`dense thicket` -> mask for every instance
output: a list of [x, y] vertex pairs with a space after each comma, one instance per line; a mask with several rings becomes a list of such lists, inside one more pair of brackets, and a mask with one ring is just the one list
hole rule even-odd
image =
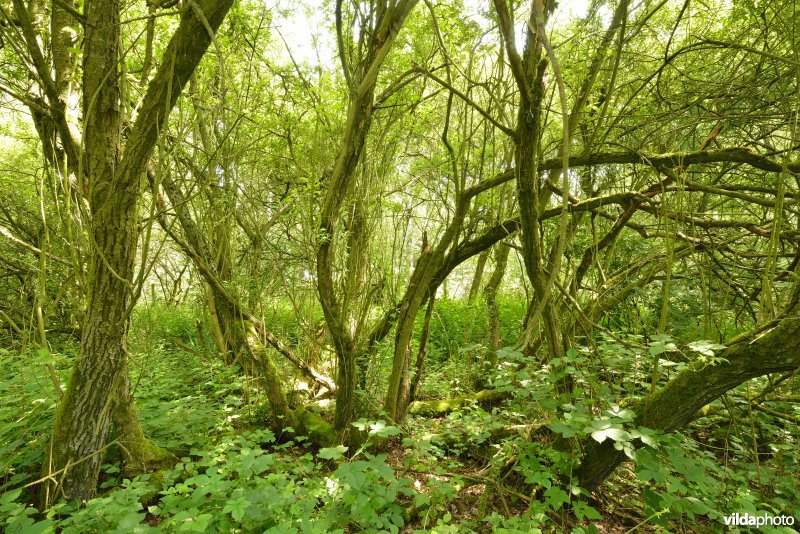
[[148, 2], [7, 0], [0, 2], [0, 195], [0, 393], [7, 401], [0, 410], [0, 512], [8, 532], [141, 530], [254, 531], [534, 530], [587, 532], [607, 528], [716, 531], [735, 512], [790, 518], [797, 510], [800, 341], [800, 166], [797, 131], [800, 108], [800, 22], [793, 2], [657, 1], [519, 1], [339, 0], [288, 6], [218, 0]]

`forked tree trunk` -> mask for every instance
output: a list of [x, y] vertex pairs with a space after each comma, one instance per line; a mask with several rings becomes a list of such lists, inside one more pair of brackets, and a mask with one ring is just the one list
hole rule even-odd
[[[271, 345], [301, 370], [309, 380], [332, 391], [336, 389], [331, 380], [316, 371], [300, 359], [268, 330], [264, 324], [243, 307], [236, 297], [227, 291], [217, 271], [221, 268], [219, 262], [215, 262], [208, 241], [188, 212], [186, 196], [169, 175], [162, 177], [162, 184], [171, 202], [177, 218], [185, 236], [185, 240], [174, 233], [163, 215], [159, 219], [159, 223], [193, 262], [204, 279], [209, 307], [213, 311], [212, 323], [213, 333], [219, 350], [224, 356], [232, 346], [236, 348], [235, 357], [239, 358], [243, 365], [252, 367], [267, 398], [274, 417], [273, 430], [279, 432], [291, 426], [300, 432], [310, 415], [297, 414], [290, 409], [283, 388], [283, 381], [276, 365], [266, 348], [266, 344]], [[167, 210], [156, 188], [157, 201], [162, 214]], [[326, 428], [321, 437], [328, 439]], [[318, 421], [316, 427], [325, 426]], [[155, 180], [151, 179], [151, 185], [155, 185]], [[222, 330], [224, 324], [226, 332]]]
[[[548, 278], [545, 272], [554, 270], [560, 258], [552, 255], [549, 262], [543, 252], [545, 247], [540, 232], [541, 217], [549, 200], [549, 192], [543, 189], [539, 174], [539, 167], [541, 152], [543, 98], [545, 93], [544, 76], [546, 65], [538, 28], [534, 33], [534, 12], [543, 6], [536, 7], [536, 1], [528, 24], [523, 54], [518, 54], [514, 40], [513, 22], [505, 0], [495, 0], [501, 30], [506, 46], [506, 51], [520, 94], [520, 102], [517, 117], [514, 158], [516, 164], [515, 173], [520, 216], [520, 225], [525, 271], [534, 289], [534, 295], [531, 305], [540, 315], [532, 318], [525, 331], [521, 344], [526, 352], [531, 352], [540, 320], [551, 358], [563, 357], [564, 349], [557, 309], [553, 302]], [[547, 8], [539, 15], [546, 17]]]
[[[121, 159], [119, 72], [120, 48], [120, 4], [118, 0], [92, 0], [85, 3], [86, 28], [83, 73], [85, 176], [89, 186], [90, 230], [93, 244], [90, 269], [88, 310], [84, 322], [80, 353], [55, 419], [50, 448], [43, 469], [50, 478], [43, 485], [43, 503], [46, 507], [57, 497], [82, 500], [94, 497], [102, 454], [112, 417], [116, 416], [123, 440], [141, 444], [143, 438], [131, 404], [127, 383], [127, 334], [133, 295], [134, 266], [136, 258], [138, 211], [137, 206], [142, 178], [147, 162], [169, 112], [211, 41], [210, 31], [216, 31], [232, 4], [232, 0], [198, 0], [182, 13], [181, 21], [166, 50], [163, 62], [149, 87]], [[146, 446], [129, 448], [131, 454], [149, 450]], [[138, 463], [144, 458], [131, 458]]]
[[[418, 0], [401, 0], [382, 4], [372, 22], [371, 35], [361, 57], [351, 63], [343, 41], [339, 43], [340, 55], [350, 91], [347, 120], [342, 139], [320, 212], [319, 240], [316, 255], [317, 287], [319, 299], [336, 353], [337, 359], [335, 427], [345, 443], [355, 444], [351, 436], [351, 424], [356, 417], [355, 390], [357, 383], [357, 362], [363, 351], [360, 343], [347, 323], [348, 313], [345, 300], [337, 292], [334, 276], [336, 269], [334, 243], [343, 203], [352, 192], [356, 169], [363, 152], [373, 115], [374, 95], [380, 69], [408, 15]], [[337, 5], [337, 27], [342, 30], [342, 5], [340, 1]]]

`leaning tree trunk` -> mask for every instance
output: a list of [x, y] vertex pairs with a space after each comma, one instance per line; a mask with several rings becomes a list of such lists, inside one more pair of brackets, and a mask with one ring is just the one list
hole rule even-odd
[[438, 287], [434, 282], [436, 276], [445, 261], [446, 254], [461, 233], [464, 220], [470, 204], [471, 196], [462, 194], [457, 201], [455, 212], [451, 221], [438, 243], [431, 249], [427, 242], [427, 235], [423, 239], [423, 249], [418, 259], [399, 309], [396, 330], [392, 368], [387, 386], [387, 391], [384, 403], [384, 410], [392, 421], [399, 424], [404, 423], [412, 400], [412, 390], [410, 377], [413, 333], [417, 314], [427, 299], [433, 297]]
[[[664, 431], [676, 430], [688, 424], [698, 410], [730, 390], [750, 379], [771, 373], [797, 370], [800, 366], [800, 317], [792, 316], [738, 338], [717, 355], [721, 362], [714, 364], [697, 360], [671, 380], [660, 390], [649, 395], [635, 407], [637, 425]], [[592, 491], [625, 459], [624, 453], [615, 449], [611, 440], [600, 443], [589, 439], [584, 445], [585, 457], [578, 473], [581, 486]]]
[[[274, 416], [273, 430], [278, 431], [295, 426], [296, 419], [288, 405], [279, 371], [266, 348], [267, 342], [296, 364], [303, 363], [257, 319], [241, 305], [236, 297], [227, 291], [219, 274], [220, 269], [225, 269], [219, 261], [215, 261], [208, 241], [188, 212], [185, 194], [168, 174], [162, 177], [161, 183], [171, 202], [178, 221], [184, 233], [185, 240], [181, 239], [170, 229], [170, 225], [163, 217], [159, 217], [159, 222], [165, 230], [191, 259], [205, 281], [207, 298], [212, 315], [214, 337], [224, 359], [230, 347], [235, 347], [234, 357], [253, 369], [259, 380]], [[312, 378], [324, 378], [318, 373], [306, 365], [299, 368]], [[165, 206], [159, 196], [158, 190], [154, 188], [161, 212], [165, 212]], [[329, 390], [334, 391], [333, 385], [328, 385]], [[155, 180], [151, 180], [151, 185], [155, 185]], [[228, 329], [224, 333], [223, 326]]]
[[[138, 201], [143, 173], [158, 136], [163, 128], [168, 114], [211, 41], [210, 33], [218, 29], [233, 0], [198, 0], [185, 8], [178, 28], [165, 51], [164, 60], [148, 89], [125, 148], [124, 156], [120, 159], [121, 130], [119, 78], [120, 42], [120, 4], [118, 0], [92, 0], [85, 3], [86, 28], [83, 71], [84, 143], [85, 178], [89, 186], [90, 228], [93, 244], [91, 260], [88, 310], [84, 323], [80, 355], [55, 418], [50, 450], [43, 469], [50, 477], [44, 485], [44, 504], [48, 505], [58, 496], [81, 500], [90, 499], [95, 493], [102, 453], [113, 414], [121, 399], [129, 403], [126, 384], [128, 320], [133, 298], [132, 284], [137, 242]], [[128, 410], [118, 413], [124, 433], [134, 422], [135, 411]]]
[[252, 323], [241, 320], [232, 325], [237, 329], [237, 337], [241, 336], [247, 348], [246, 353], [252, 361], [272, 411], [274, 419], [272, 429], [279, 432], [288, 427], [296, 428], [297, 424], [294, 413], [290, 410], [279, 372], [256, 328]]

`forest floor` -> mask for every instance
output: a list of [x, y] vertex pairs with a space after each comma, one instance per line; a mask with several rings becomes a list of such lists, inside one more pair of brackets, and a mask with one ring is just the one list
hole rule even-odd
[[135, 346], [131, 356], [132, 382], [142, 425], [153, 441], [176, 455], [176, 465], [166, 470], [129, 479], [122, 470], [117, 455], [111, 451], [104, 460], [99, 496], [82, 508], [61, 504], [43, 516], [28, 506], [30, 493], [18, 490], [37, 478], [52, 417], [59, 398], [47, 366], [52, 365], [62, 384], [67, 380], [73, 347], [61, 353], [32, 352], [29, 360], [0, 349], [0, 492], [0, 523], [10, 532], [140, 532], [154, 531], [237, 532], [593, 532], [620, 534], [636, 532], [715, 532], [720, 527], [708, 521], [685, 519], [655, 526], [657, 516], [649, 515], [633, 469], [623, 468], [586, 504], [545, 514], [535, 507], [558, 496], [566, 502], [572, 497], [552, 492], [549, 480], [537, 488], [524, 478], [535, 476], [511, 464], [508, 470], [509, 448], [488, 442], [487, 437], [498, 424], [494, 413], [475, 407], [436, 418], [413, 417], [403, 430], [369, 421], [374, 435], [389, 438], [388, 452], [360, 450], [348, 460], [339, 448], [320, 449], [311, 445], [301, 436], [275, 435], [267, 429], [268, 412], [252, 378], [206, 354], [206, 349], [189, 339], [166, 338]]

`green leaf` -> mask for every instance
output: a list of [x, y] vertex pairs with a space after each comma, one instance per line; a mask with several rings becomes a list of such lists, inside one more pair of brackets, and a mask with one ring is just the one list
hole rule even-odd
[[591, 434], [592, 438], [601, 443], [609, 438], [616, 442], [626, 442], [631, 440], [631, 435], [626, 431], [620, 428], [610, 427], [594, 431]]
[[562, 435], [564, 438], [568, 438], [576, 436], [578, 431], [574, 427], [564, 423], [556, 421], [548, 425], [550, 429], [557, 433]]
[[227, 501], [223, 509], [223, 513], [230, 513], [232, 518], [237, 522], [241, 522], [244, 517], [245, 511], [250, 505], [250, 501], [242, 497], [241, 497]]
[[129, 532], [133, 531], [135, 526], [139, 525], [145, 518], [145, 514], [136, 512], [132, 512], [134, 513], [129, 513], [122, 517], [122, 518], [117, 525], [117, 530], [120, 531]]
[[657, 442], [650, 434], [643, 433], [639, 430], [634, 430], [630, 432], [633, 439], [638, 439], [644, 444], [650, 447], [655, 448], [657, 447]]
[[701, 354], [708, 357], [714, 356], [716, 350], [720, 350], [726, 348], [726, 346], [709, 340], [702, 340], [694, 342], [688, 344], [688, 347], [692, 350]]
[[190, 518], [183, 522], [178, 530], [182, 532], [205, 532], [213, 516], [210, 514], [200, 514], [194, 518]]
[[271, 455], [264, 455], [257, 457], [253, 464], [253, 472], [256, 474], [262, 474], [274, 465], [275, 461], [274, 457]]
[[336, 447], [328, 448], [323, 448], [319, 450], [318, 457], [322, 459], [336, 460], [341, 459], [348, 448], [345, 446], [341, 445]]
[[10, 529], [9, 532], [15, 532], [19, 534], [40, 534], [56, 532], [53, 527], [52, 520], [46, 520], [27, 525], [16, 531]]
[[525, 473], [525, 481], [527, 484], [538, 485], [546, 488], [550, 488], [552, 484], [548, 473], [544, 471], [534, 471], [536, 472]]
[[576, 517], [580, 520], [588, 519], [593, 520], [601, 520], [602, 518], [601, 514], [594, 508], [589, 505], [583, 501], [575, 501], [572, 506], [572, 509]]
[[545, 492], [546, 502], [550, 505], [553, 510], [558, 510], [565, 503], [569, 501], [569, 497], [568, 493], [559, 487], [554, 487], [549, 488]]
[[400, 434], [401, 430], [395, 426], [391, 426], [387, 425], [384, 421], [381, 420], [369, 423], [369, 435], [375, 435], [381, 437], [388, 437]]
[[4, 504], [9, 503], [15, 501], [19, 497], [22, 492], [22, 488], [17, 488], [19, 489], [12, 490], [4, 493], [0, 495], [0, 503]]

